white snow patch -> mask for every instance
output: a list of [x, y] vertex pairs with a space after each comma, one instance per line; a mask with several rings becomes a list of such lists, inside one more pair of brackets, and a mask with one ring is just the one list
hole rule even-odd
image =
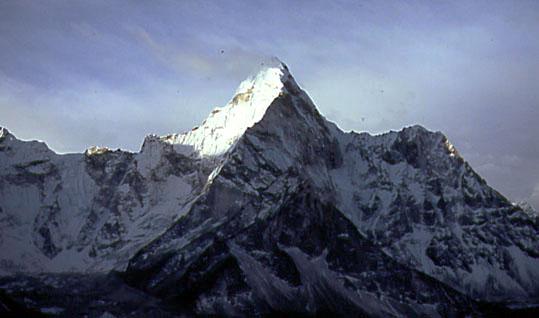
[[112, 151], [109, 148], [105, 147], [104, 147], [93, 146], [86, 149], [85, 154], [89, 156], [98, 154], [102, 154], [107, 153]]
[[526, 283], [532, 286], [539, 284], [539, 273], [537, 269], [539, 268], [539, 259], [530, 257], [522, 252], [522, 251], [519, 247], [512, 245], [506, 249], [512, 257], [520, 278], [522, 279], [522, 283], [526, 284]]
[[286, 92], [283, 83], [288, 80], [293, 80], [285, 66], [281, 64], [276, 67], [268, 67], [253, 77], [241, 83], [234, 97], [226, 106], [214, 109], [206, 120], [199, 126], [188, 132], [164, 137], [163, 140], [172, 144], [191, 145], [200, 156], [216, 156], [225, 153], [247, 129], [262, 119], [268, 107], [279, 94]]

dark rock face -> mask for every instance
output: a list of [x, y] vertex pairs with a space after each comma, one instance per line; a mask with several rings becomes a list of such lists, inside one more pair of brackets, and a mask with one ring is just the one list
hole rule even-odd
[[0, 316], [9, 318], [36, 317], [59, 317], [63, 318], [80, 317], [101, 317], [105, 318], [116, 317], [160, 317], [165, 318], [182, 317], [191, 317], [182, 314], [167, 306], [158, 299], [130, 287], [123, 282], [123, 278], [117, 272], [108, 274], [48, 274], [20, 275], [0, 278]]
[[438, 314], [445, 317], [456, 317], [472, 311], [471, 300], [450, 288], [425, 275], [401, 265], [383, 253], [380, 249], [358, 233], [354, 226], [335, 207], [323, 203], [312, 197], [312, 190], [306, 185], [302, 185], [285, 199], [282, 206], [270, 215], [249, 225], [241, 222], [241, 216], [236, 214], [214, 231], [205, 233], [185, 247], [168, 253], [165, 261], [161, 258], [150, 259], [142, 252], [131, 261], [127, 277], [128, 281], [154, 295], [165, 298], [171, 303], [182, 304], [184, 310], [225, 315], [237, 315], [268, 314], [276, 312], [305, 313], [330, 312], [351, 316], [362, 313], [366, 316], [392, 316], [400, 314], [407, 316], [433, 315]]
[[36, 318], [45, 317], [39, 311], [30, 309], [6, 295], [2, 292], [0, 292], [0, 316], [7, 318], [16, 318], [21, 317]]

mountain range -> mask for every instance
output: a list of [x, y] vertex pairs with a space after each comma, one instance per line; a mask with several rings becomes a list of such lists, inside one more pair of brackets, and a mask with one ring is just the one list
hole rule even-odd
[[0, 128], [0, 275], [0, 290], [12, 301], [59, 318], [85, 314], [96, 317], [209, 315], [240, 316], [336, 314], [346, 316], [385, 317], [448, 317], [485, 316], [521, 310], [535, 312], [539, 303], [539, 217], [533, 208], [516, 205], [488, 185], [461, 156], [442, 132], [431, 132], [418, 125], [378, 135], [343, 131], [335, 124], [325, 119], [282, 62], [276, 61], [242, 83], [227, 106], [216, 108], [202, 124], [182, 134], [146, 137], [139, 153], [93, 147], [80, 154], [55, 154], [44, 142], [19, 140], [5, 128]]

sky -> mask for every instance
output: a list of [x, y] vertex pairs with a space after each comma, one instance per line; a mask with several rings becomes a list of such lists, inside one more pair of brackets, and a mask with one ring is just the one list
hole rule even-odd
[[0, 1], [0, 126], [6, 127], [20, 139], [44, 141], [58, 153], [81, 152], [94, 145], [138, 151], [145, 136], [151, 133], [164, 135], [188, 130], [202, 121], [213, 108], [227, 104], [241, 81], [258, 70], [262, 62], [274, 55], [285, 62], [298, 82], [310, 95], [322, 114], [345, 130], [365, 131], [376, 134], [416, 124], [444, 133], [460, 153], [489, 184], [513, 201], [526, 200], [539, 210], [539, 1], [210, 1], [7, 1]]

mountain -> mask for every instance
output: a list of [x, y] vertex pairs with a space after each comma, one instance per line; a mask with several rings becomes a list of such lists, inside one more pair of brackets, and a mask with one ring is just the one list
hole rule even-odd
[[[0, 267], [10, 277], [0, 282], [0, 287], [13, 294], [23, 295], [14, 272], [75, 272], [85, 279], [114, 270], [131, 287], [183, 312], [246, 316], [283, 313], [308, 314], [329, 312], [345, 315], [451, 317], [484, 313], [485, 303], [519, 308], [539, 303], [539, 266], [538, 217], [522, 210], [493, 189], [465, 162], [443, 134], [415, 126], [377, 136], [342, 131], [320, 114], [309, 97], [298, 85], [283, 62], [277, 62], [241, 84], [232, 100], [224, 107], [215, 109], [201, 125], [183, 134], [146, 138], [139, 154], [93, 147], [82, 154], [57, 155], [40, 142], [22, 142], [2, 128], [0, 140]], [[54, 280], [62, 274], [48, 274]]]
[[241, 84], [234, 99], [224, 108], [214, 110], [203, 124], [186, 133], [159, 137], [150, 134], [145, 140], [139, 154], [96, 147], [89, 147], [84, 154], [57, 155], [43, 143], [35, 141], [27, 142], [18, 140], [6, 128], [0, 128], [0, 237], [0, 246], [5, 247], [0, 257], [0, 273], [31, 272], [41, 271], [52, 272], [80, 271], [85, 272], [99, 272], [124, 269], [128, 260], [141, 247], [161, 234], [175, 221], [186, 213], [205, 187], [209, 186], [225, 160], [225, 153], [247, 129], [262, 118], [266, 108], [279, 93], [282, 87], [279, 68], [269, 68]]
[[539, 217], [539, 213], [527, 202], [526, 201], [522, 201], [518, 203], [519, 207], [526, 213], [533, 218], [534, 217]]

